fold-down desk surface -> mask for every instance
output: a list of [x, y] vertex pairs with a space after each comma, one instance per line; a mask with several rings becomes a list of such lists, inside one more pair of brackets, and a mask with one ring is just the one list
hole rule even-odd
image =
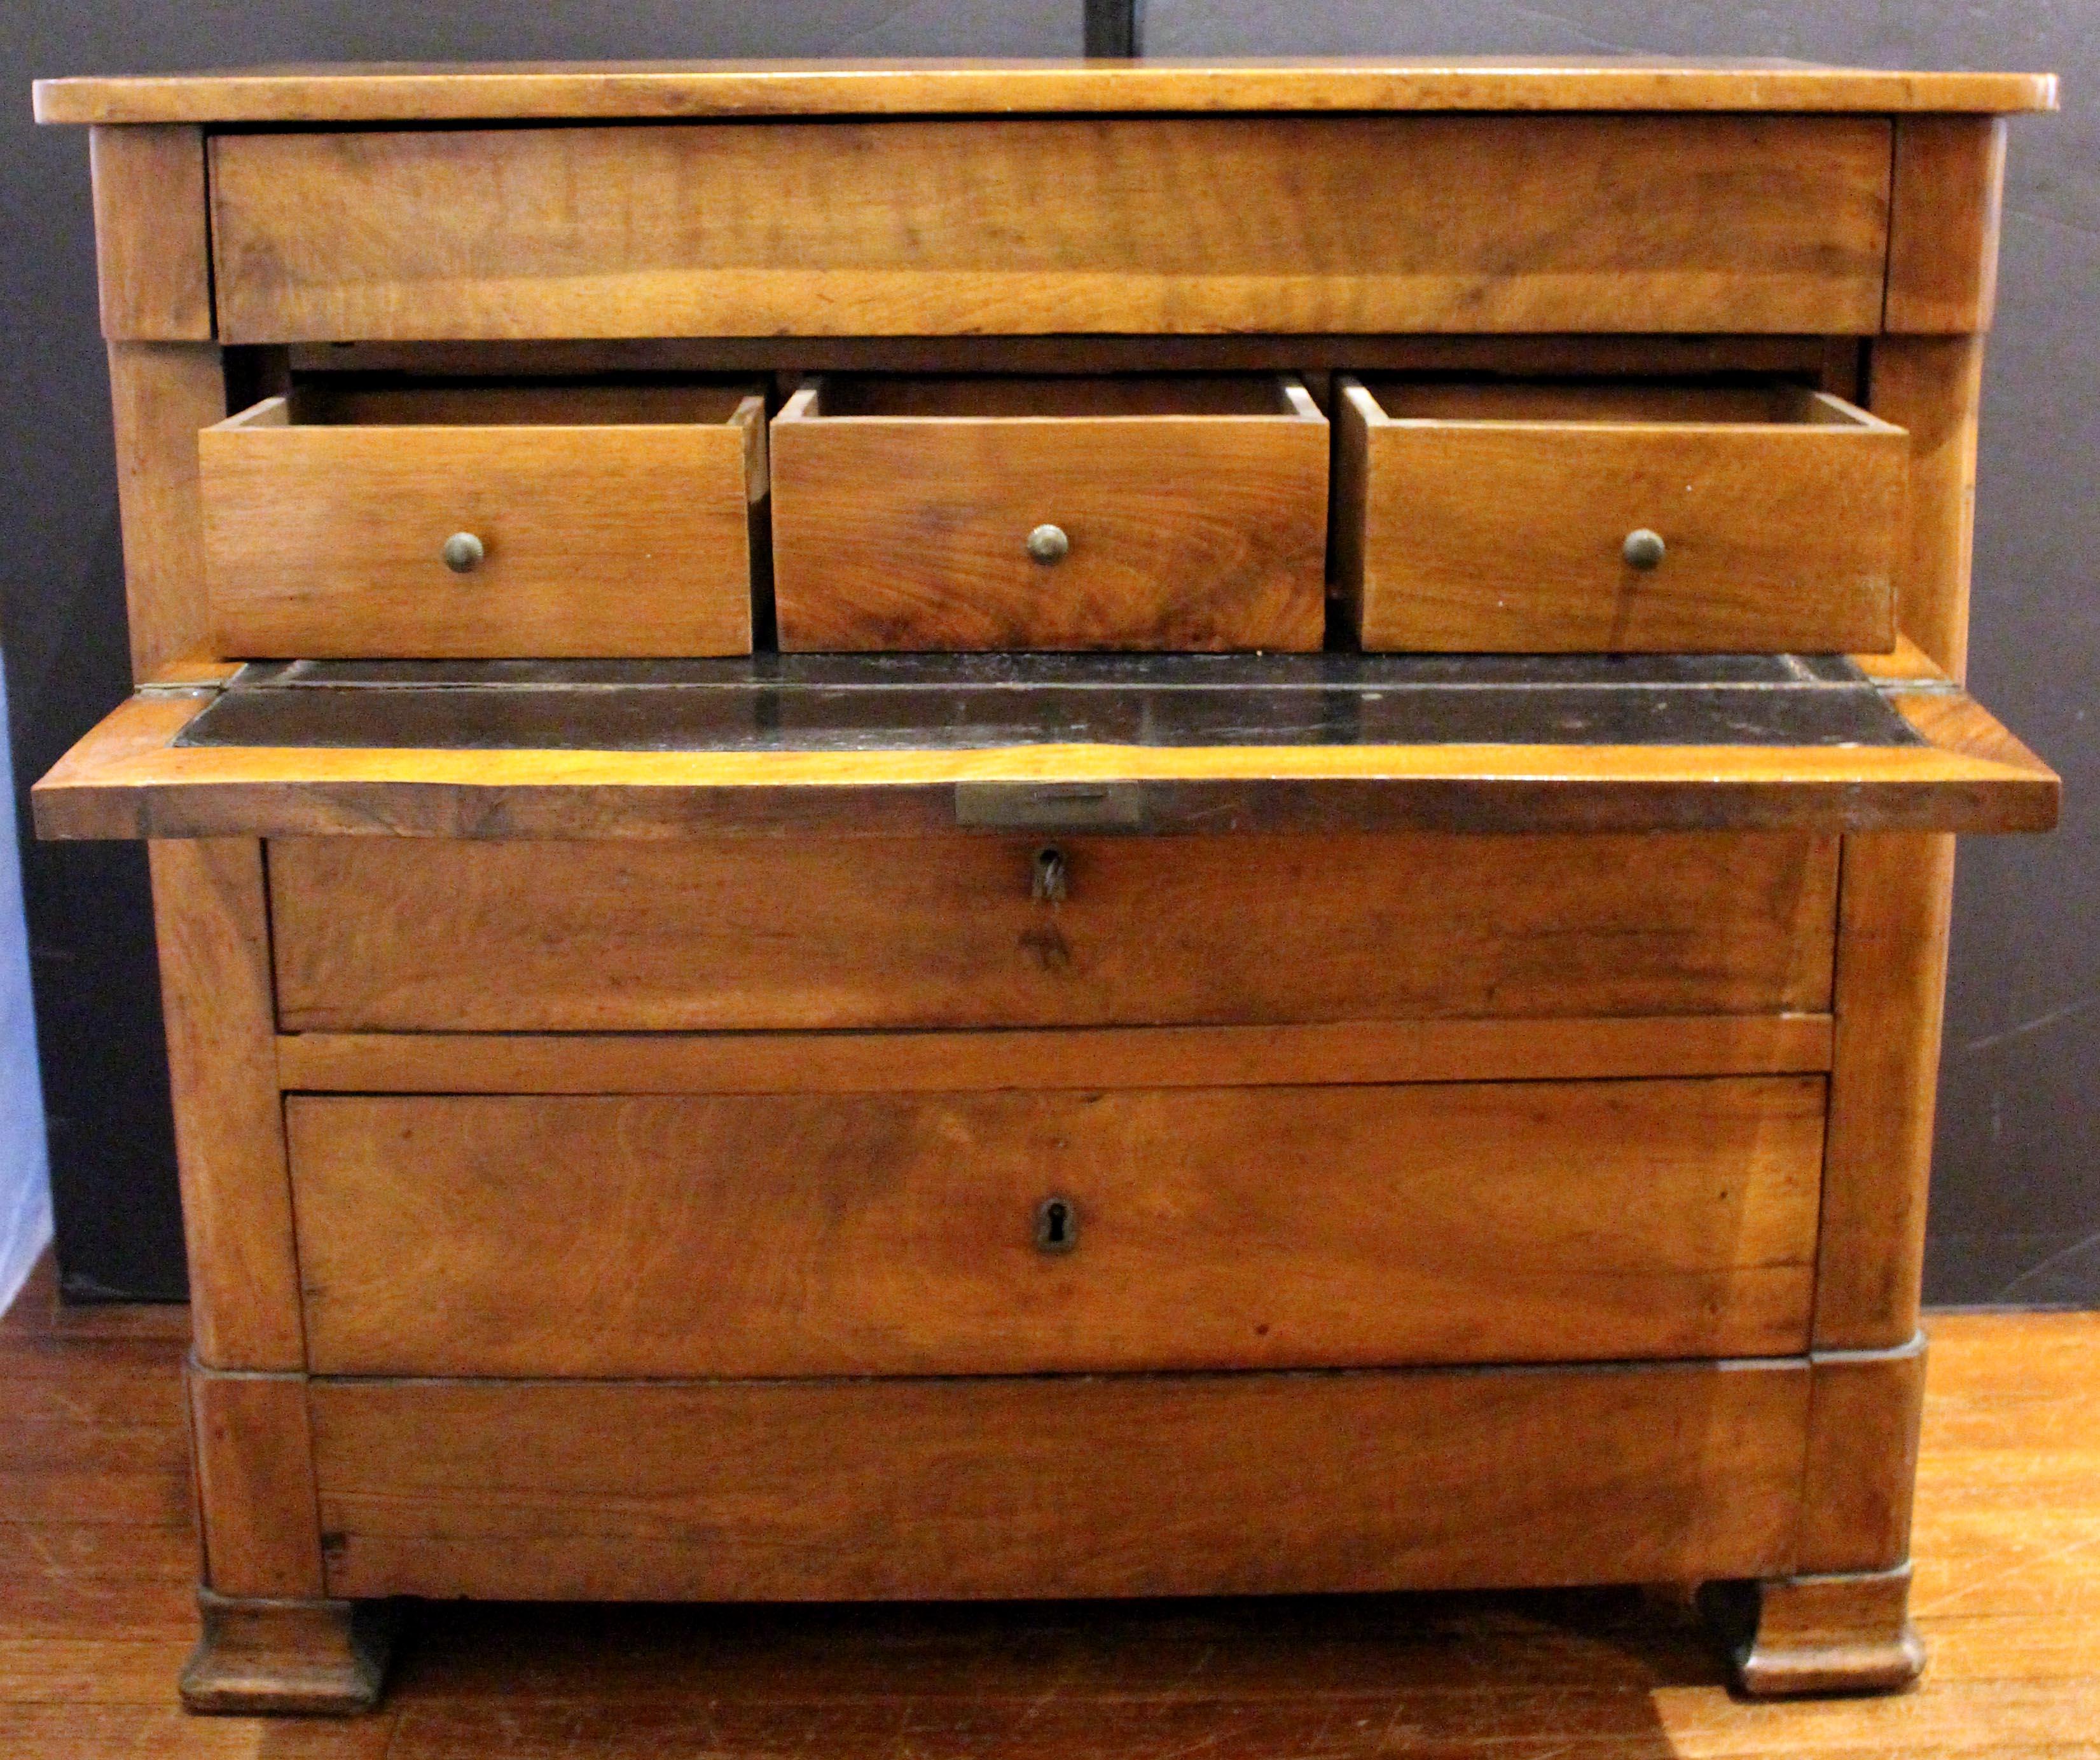
[[810, 656], [682, 662], [294, 663], [247, 666], [219, 685], [143, 690], [84, 739], [35, 790], [39, 830], [59, 837], [351, 834], [551, 838], [823, 830], [874, 832], [1033, 827], [1179, 833], [1294, 829], [1609, 829], [2044, 830], [2055, 821], [2057, 778], [1961, 690], [1939, 682], [1872, 680], [1850, 660], [1832, 656]]

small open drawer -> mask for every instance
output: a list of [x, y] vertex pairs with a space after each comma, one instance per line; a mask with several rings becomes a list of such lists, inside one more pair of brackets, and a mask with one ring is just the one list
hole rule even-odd
[[217, 651], [232, 657], [396, 658], [620, 657], [747, 654], [752, 646], [752, 518], [765, 489], [764, 397], [753, 386], [698, 383], [295, 389], [201, 432], [199, 452], [207, 584]]
[[1342, 380], [1337, 383], [1336, 574], [1365, 650], [1537, 652], [1886, 652], [1894, 646], [1894, 573], [1906, 519], [1908, 444], [1906, 433], [1835, 397], [1792, 385], [1705, 386], [1661, 382]]
[[783, 651], [955, 650], [1318, 650], [1323, 640], [1328, 426], [1301, 382], [1285, 375], [1114, 377], [832, 377], [802, 386], [773, 422], [774, 572], [780, 643]]

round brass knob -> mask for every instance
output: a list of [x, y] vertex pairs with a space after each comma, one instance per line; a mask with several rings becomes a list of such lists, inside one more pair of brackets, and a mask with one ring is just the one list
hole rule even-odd
[[1038, 526], [1030, 532], [1026, 540], [1027, 553], [1036, 562], [1048, 566], [1057, 562], [1068, 554], [1071, 541], [1063, 529], [1056, 524], [1045, 523]]
[[462, 532], [451, 536], [442, 546], [441, 556], [445, 566], [457, 575], [472, 572], [483, 560], [486, 554], [483, 541], [473, 533]]
[[1637, 528], [1626, 537], [1622, 548], [1623, 558], [1628, 565], [1642, 571], [1652, 570], [1661, 563], [1666, 553], [1666, 544], [1660, 534], [1648, 528]]

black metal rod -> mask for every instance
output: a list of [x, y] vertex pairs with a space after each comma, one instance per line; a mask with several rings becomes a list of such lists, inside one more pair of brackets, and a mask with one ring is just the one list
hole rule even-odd
[[1089, 57], [1132, 58], [1140, 56], [1143, 0], [1085, 0], [1084, 22], [1084, 53]]

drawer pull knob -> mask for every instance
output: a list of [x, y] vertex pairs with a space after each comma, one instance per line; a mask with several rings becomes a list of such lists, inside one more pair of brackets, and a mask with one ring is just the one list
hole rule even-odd
[[1626, 563], [1637, 570], [1651, 571], [1660, 564], [1666, 554], [1666, 544], [1660, 534], [1649, 528], [1637, 528], [1626, 537], [1622, 548], [1622, 554]]
[[1043, 523], [1034, 528], [1026, 539], [1026, 551], [1036, 562], [1047, 566], [1054, 564], [1068, 554], [1071, 542], [1064, 529], [1053, 523]]
[[1054, 847], [1040, 849], [1035, 860], [1030, 894], [1036, 902], [1053, 904], [1062, 902], [1069, 893], [1069, 872], [1066, 859], [1062, 852]]
[[1046, 1254], [1070, 1252], [1076, 1247], [1079, 1228], [1078, 1207], [1070, 1199], [1058, 1196], [1045, 1198], [1036, 1207], [1035, 1238], [1037, 1248]]
[[483, 541], [473, 533], [462, 532], [451, 536], [442, 547], [441, 556], [445, 566], [454, 573], [464, 575], [473, 571], [483, 560], [486, 554]]

